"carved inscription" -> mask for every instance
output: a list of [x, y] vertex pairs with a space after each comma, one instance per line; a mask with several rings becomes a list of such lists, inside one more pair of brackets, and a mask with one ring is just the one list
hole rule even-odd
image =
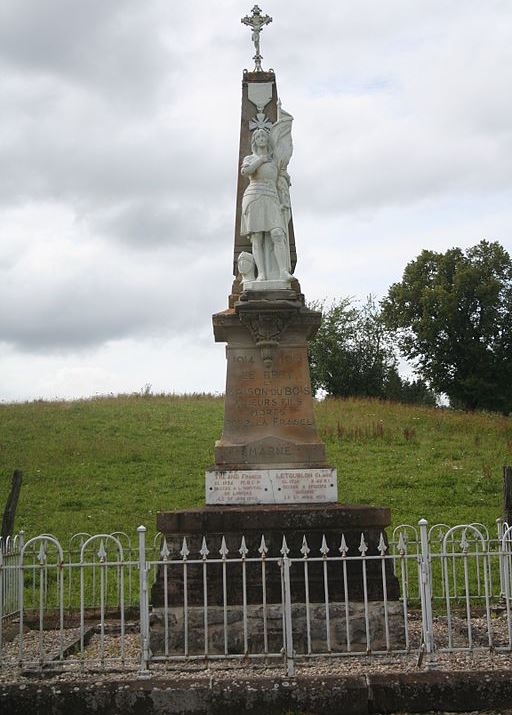
[[206, 473], [206, 504], [253, 504], [276, 503], [317, 503], [337, 501], [337, 478], [335, 469], [282, 469], [235, 471], [214, 471]]
[[312, 409], [311, 390], [306, 352], [299, 349], [279, 350], [271, 366], [266, 368], [254, 349], [228, 350], [228, 373], [229, 377], [226, 392], [226, 406], [225, 425], [229, 431], [237, 431], [255, 428], [272, 428], [272, 433], [279, 434], [279, 429], [298, 428], [314, 429], [314, 419]]

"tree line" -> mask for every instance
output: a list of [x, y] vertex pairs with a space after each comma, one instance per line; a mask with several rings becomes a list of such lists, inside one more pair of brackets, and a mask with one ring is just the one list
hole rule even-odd
[[[386, 296], [378, 304], [371, 295], [362, 305], [349, 298], [341, 298], [331, 304], [314, 302], [311, 307], [322, 310], [324, 321], [310, 345], [309, 356], [313, 390], [320, 389], [333, 396], [361, 396], [432, 405], [444, 394], [452, 407], [470, 410], [483, 409], [509, 414], [512, 410], [512, 259], [500, 243], [483, 240], [479, 244], [465, 250], [454, 248], [442, 253], [425, 250], [406, 266], [401, 280], [390, 287]], [[407, 360], [412, 367], [414, 378], [403, 378], [398, 371], [400, 358]]]

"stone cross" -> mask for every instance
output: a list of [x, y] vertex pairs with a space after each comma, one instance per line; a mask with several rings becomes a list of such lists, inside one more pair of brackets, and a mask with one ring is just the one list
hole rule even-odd
[[254, 44], [256, 52], [255, 56], [253, 58], [255, 62], [255, 67], [254, 71], [259, 72], [263, 71], [261, 64], [262, 57], [260, 53], [260, 33], [264, 26], [272, 22], [272, 18], [267, 15], [262, 15], [261, 10], [256, 4], [252, 10], [252, 15], [243, 17], [240, 22], [252, 28], [252, 33], [251, 38]]

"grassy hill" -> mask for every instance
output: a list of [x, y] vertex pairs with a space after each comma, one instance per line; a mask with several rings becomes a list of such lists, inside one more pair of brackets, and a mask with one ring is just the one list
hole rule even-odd
[[[38, 402], [0, 405], [0, 506], [3, 510], [13, 468], [23, 469], [24, 479], [15, 525], [31, 534], [50, 532], [64, 538], [77, 531], [93, 532], [123, 530], [132, 534], [140, 523], [147, 526], [150, 537], [155, 531], [155, 512], [204, 504], [204, 469], [213, 462], [213, 444], [222, 432], [223, 399], [206, 395], [178, 396], [133, 395], [66, 402]], [[501, 513], [502, 465], [512, 462], [512, 419], [492, 414], [466, 413], [365, 400], [327, 400], [315, 405], [320, 434], [326, 443], [329, 462], [338, 468], [340, 500], [391, 506], [394, 526], [404, 521], [414, 523], [423, 516], [433, 523], [483, 522], [494, 529], [495, 519]]]

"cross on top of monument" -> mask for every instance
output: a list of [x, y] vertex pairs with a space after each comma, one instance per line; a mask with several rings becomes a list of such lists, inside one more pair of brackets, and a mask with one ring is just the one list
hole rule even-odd
[[261, 10], [258, 5], [255, 5], [252, 10], [252, 15], [243, 17], [241, 20], [242, 24], [249, 26], [252, 30], [251, 38], [254, 44], [256, 52], [254, 57], [255, 65], [254, 71], [259, 72], [263, 71], [261, 64], [262, 56], [260, 53], [260, 34], [264, 26], [272, 22], [272, 18], [267, 15], [262, 15]]

